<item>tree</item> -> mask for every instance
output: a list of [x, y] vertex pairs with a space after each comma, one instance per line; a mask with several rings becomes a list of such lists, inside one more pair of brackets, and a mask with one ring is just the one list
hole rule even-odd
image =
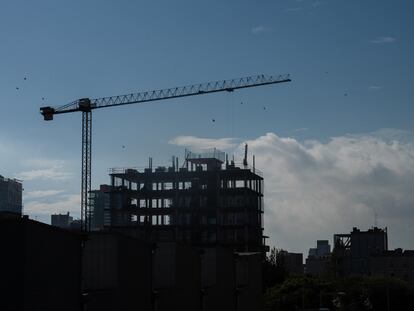
[[264, 289], [269, 288], [277, 284], [283, 283], [288, 275], [288, 273], [285, 267], [285, 261], [284, 257], [287, 252], [281, 249], [277, 249], [274, 247], [270, 250], [270, 254], [265, 258], [263, 265], [263, 285]]
[[303, 309], [316, 309], [322, 307], [328, 308], [331, 310], [354, 310], [352, 311], [367, 310], [385, 311], [392, 310], [414, 310], [414, 303], [411, 297], [414, 297], [414, 290], [405, 282], [395, 278], [373, 277], [357, 277], [337, 278], [308, 276], [295, 276], [286, 278], [284, 282], [267, 289], [264, 298], [265, 311], [277, 310], [280, 311], [287, 311]]

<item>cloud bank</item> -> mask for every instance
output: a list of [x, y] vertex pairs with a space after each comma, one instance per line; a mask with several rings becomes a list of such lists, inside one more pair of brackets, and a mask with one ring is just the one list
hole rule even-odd
[[378, 37], [370, 41], [371, 43], [375, 44], [379, 44], [392, 43], [396, 42], [396, 38], [394, 37], [386, 36], [382, 36], [384, 37]]
[[21, 172], [17, 175], [17, 178], [25, 181], [38, 180], [46, 180], [63, 181], [68, 179], [73, 176], [70, 172], [66, 171], [64, 161], [59, 160], [45, 159], [31, 159], [25, 161], [24, 165], [33, 169], [28, 170]]
[[[378, 225], [382, 227], [388, 226], [390, 247], [414, 248], [412, 240], [414, 233], [414, 133], [395, 130], [385, 129], [369, 134], [344, 136], [331, 138], [328, 142], [312, 141], [301, 142], [293, 138], [281, 137], [273, 132], [248, 141], [250, 160], [253, 153], [256, 157], [256, 167], [264, 172], [265, 184], [265, 233], [270, 236], [269, 244], [292, 251], [306, 252], [310, 247], [314, 247], [316, 239], [331, 239], [334, 233], [349, 233], [355, 225], [365, 230], [374, 225], [376, 212], [378, 216]], [[234, 150], [241, 159], [243, 155], [243, 143]], [[192, 136], [191, 140], [201, 145], [203, 141]], [[206, 140], [211, 144], [222, 140]]]
[[62, 194], [63, 191], [58, 191], [55, 193], [40, 197], [31, 197], [31, 200], [28, 200], [24, 207], [24, 213], [32, 215], [40, 216], [44, 218], [43, 220], [46, 221], [50, 220], [50, 214], [56, 214], [70, 212], [71, 215], [77, 217], [79, 216], [80, 202], [80, 194]]
[[333, 233], [348, 233], [354, 225], [366, 229], [374, 224], [374, 211], [378, 214], [380, 226], [389, 226], [391, 247], [413, 247], [411, 239], [414, 234], [414, 148], [413, 141], [407, 143], [388, 139], [393, 131], [386, 131], [387, 135], [381, 137], [380, 133], [364, 135], [336, 137], [325, 143], [315, 141], [302, 143], [292, 138], [282, 138], [272, 132], [248, 142], [251, 152], [256, 155], [256, 165], [265, 173], [265, 230], [271, 237], [272, 244], [291, 250], [302, 251], [312, 246], [316, 239], [332, 239]]

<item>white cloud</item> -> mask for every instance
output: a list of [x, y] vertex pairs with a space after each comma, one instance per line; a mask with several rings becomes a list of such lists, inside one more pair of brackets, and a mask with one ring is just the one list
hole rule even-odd
[[49, 168], [47, 169], [41, 169], [25, 171], [18, 174], [18, 179], [20, 179], [26, 181], [38, 179], [42, 179], [61, 180], [65, 180], [71, 177], [70, 173], [60, 171], [58, 168]]
[[[384, 129], [370, 134], [335, 137], [326, 142], [312, 141], [301, 142], [295, 139], [270, 133], [247, 142], [249, 146], [249, 155], [254, 154], [256, 158], [256, 167], [264, 172], [265, 184], [265, 233], [270, 236], [270, 244], [293, 251], [307, 252], [308, 248], [314, 246], [316, 239], [331, 239], [334, 233], [349, 233], [354, 226], [365, 230], [374, 225], [374, 209], [378, 215], [378, 225], [383, 227], [388, 226], [389, 232], [390, 247], [414, 248], [411, 237], [414, 236], [414, 226], [412, 221], [414, 214], [414, 134], [410, 132], [390, 129]], [[236, 153], [242, 158], [244, 145], [240, 144]]]
[[63, 190], [36, 190], [32, 191], [26, 192], [24, 194], [24, 198], [27, 199], [33, 199], [46, 198], [60, 194], [64, 192]]
[[378, 37], [372, 40], [370, 40], [371, 43], [376, 44], [380, 44], [391, 43], [396, 42], [397, 39], [394, 37], [386, 36], [382, 36], [384, 37]]
[[35, 200], [29, 202], [24, 205], [24, 213], [32, 215], [44, 215], [48, 216], [52, 214], [69, 212], [73, 215], [79, 215], [80, 207], [80, 194], [70, 194], [68, 195], [62, 195], [54, 198], [53, 201]]
[[169, 143], [175, 145], [188, 147], [195, 151], [199, 151], [205, 149], [216, 148], [221, 150], [225, 150], [235, 148], [237, 144], [238, 139], [234, 138], [222, 138], [216, 139], [206, 138], [202, 138], [191, 136], [179, 136], [170, 140]]
[[28, 170], [21, 172], [17, 174], [17, 178], [25, 181], [36, 180], [50, 180], [61, 181], [66, 180], [72, 177], [72, 173], [66, 171], [65, 166], [65, 162], [60, 160], [46, 159], [29, 159], [24, 161], [23, 165], [32, 168]]
[[269, 28], [262, 25], [258, 25], [260, 26], [256, 26], [251, 29], [251, 33], [257, 35], [255, 34], [259, 34], [265, 32], [270, 31], [270, 28]]

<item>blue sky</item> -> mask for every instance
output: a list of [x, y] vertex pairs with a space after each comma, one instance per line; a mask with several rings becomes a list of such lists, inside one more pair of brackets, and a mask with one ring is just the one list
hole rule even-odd
[[[94, 112], [93, 161], [93, 186], [108, 182], [107, 171], [108, 167], [145, 166], [148, 156], [154, 157], [154, 162], [164, 165], [174, 155], [183, 156], [185, 145], [174, 143], [177, 137], [187, 137], [186, 144], [191, 147], [200, 142], [197, 138], [234, 138], [235, 147], [226, 151], [237, 153], [237, 144], [247, 140], [258, 141], [269, 133], [275, 133], [281, 140], [291, 138], [304, 148], [312, 141], [331, 147], [332, 138], [350, 135], [380, 137], [380, 142], [388, 142], [389, 135], [405, 146], [411, 146], [414, 109], [412, 103], [414, 92], [412, 85], [414, 41], [414, 3], [408, 0], [388, 1], [293, 0], [225, 1], [2, 1], [0, 5], [0, 108], [0, 174], [24, 179], [26, 211], [32, 216], [48, 222], [50, 211], [63, 212], [70, 209], [76, 215], [79, 189], [81, 115], [77, 114], [57, 116], [53, 122], [43, 122], [38, 108], [45, 105], [60, 106], [82, 97], [93, 98], [176, 86], [255, 74], [291, 73], [293, 82], [241, 91], [230, 94], [218, 94], [124, 107], [103, 109]], [[311, 242], [290, 241], [274, 239], [274, 244], [300, 249]], [[309, 239], [328, 238], [335, 232], [315, 231]], [[282, 203], [275, 197], [266, 204], [273, 211]], [[344, 224], [343, 230], [350, 230], [357, 215]], [[368, 213], [359, 226], [370, 226]], [[267, 234], [283, 237], [283, 233], [273, 229]], [[407, 238], [402, 246], [414, 247]], [[409, 147], [405, 150], [408, 160], [412, 155]], [[392, 223], [391, 219], [384, 219], [382, 226]], [[269, 228], [275, 225], [269, 213]]]

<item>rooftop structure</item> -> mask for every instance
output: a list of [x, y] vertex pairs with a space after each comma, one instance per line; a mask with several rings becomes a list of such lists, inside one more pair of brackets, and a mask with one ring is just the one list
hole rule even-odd
[[68, 211], [66, 214], [52, 214], [51, 217], [51, 225], [54, 226], [67, 229], [68, 228], [70, 228], [71, 224], [73, 221], [73, 217], [71, 217]]
[[314, 275], [326, 275], [329, 271], [329, 266], [331, 249], [328, 240], [317, 240], [317, 247], [309, 249], [308, 257], [306, 259], [306, 273]]
[[22, 214], [22, 182], [19, 180], [6, 178], [0, 175], [0, 212], [5, 212], [14, 213], [20, 215]]
[[156, 242], [162, 241], [184, 243], [204, 247], [220, 245], [229, 247], [237, 251], [244, 251], [263, 252], [265, 246], [263, 234], [263, 178], [258, 170], [247, 165], [246, 160], [242, 166], [228, 161], [227, 155], [216, 149], [197, 154], [186, 150], [184, 165], [179, 167], [178, 158], [172, 157], [172, 166], [153, 168], [151, 158], [148, 167], [142, 170], [135, 168], [110, 170], [111, 181], [110, 200], [110, 217], [111, 227], [126, 231], [138, 238]]
[[387, 228], [383, 229], [375, 227], [366, 231], [362, 231], [354, 227], [352, 232], [348, 234], [334, 234], [334, 260], [336, 267], [336, 273], [339, 275], [363, 275], [369, 273], [369, 260], [370, 256], [381, 253], [388, 250], [388, 245]]

